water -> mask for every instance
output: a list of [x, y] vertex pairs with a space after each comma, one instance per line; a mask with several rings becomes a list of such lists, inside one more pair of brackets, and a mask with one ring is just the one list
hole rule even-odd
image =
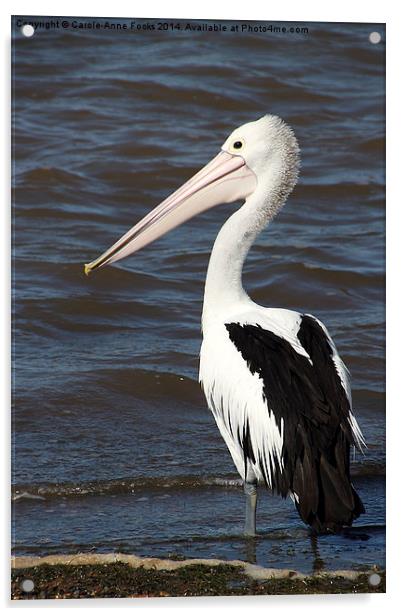
[[[13, 552], [18, 555], [84, 551], [125, 551], [140, 554], [243, 558], [268, 566], [287, 566], [302, 570], [384, 565], [385, 511], [384, 259], [384, 42], [373, 46], [367, 37], [374, 30], [385, 36], [383, 25], [306, 23], [308, 34], [194, 32], [182, 29], [164, 31], [40, 30], [30, 39], [23, 38], [14, 22], [13, 34], [13, 178], [14, 270]], [[313, 541], [290, 502], [261, 492], [258, 517], [259, 537], [252, 543], [242, 538], [244, 495], [234, 467], [197, 383], [203, 286], [209, 255], [216, 234], [234, 206], [222, 206], [191, 221], [134, 256], [87, 278], [82, 268], [216, 154], [228, 134], [237, 126], [267, 113], [280, 114], [294, 129], [301, 145], [302, 165], [299, 183], [278, 218], [258, 240], [245, 266], [245, 284], [254, 300], [262, 304], [311, 312], [325, 322], [352, 374], [355, 411], [369, 447], [364, 456], [357, 452], [351, 467], [355, 484], [368, 511], [349, 531]]]

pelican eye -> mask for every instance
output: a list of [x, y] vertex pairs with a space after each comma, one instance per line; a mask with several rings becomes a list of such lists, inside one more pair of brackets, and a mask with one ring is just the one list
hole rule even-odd
[[234, 142], [232, 147], [235, 149], [241, 149], [243, 145], [243, 142], [241, 141], [236, 141]]

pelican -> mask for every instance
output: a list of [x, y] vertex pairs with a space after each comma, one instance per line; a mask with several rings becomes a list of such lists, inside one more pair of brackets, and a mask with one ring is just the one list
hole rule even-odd
[[86, 274], [130, 255], [199, 213], [220, 204], [243, 200], [243, 205], [230, 216], [218, 234], [210, 258], [205, 287], [202, 321], [203, 342], [201, 347], [199, 377], [207, 402], [243, 482], [246, 501], [245, 536], [256, 536], [257, 484], [262, 483], [272, 492], [292, 499], [301, 519], [316, 533], [337, 532], [354, 521], [365, 509], [350, 480], [350, 447], [354, 446], [362, 450], [364, 439], [352, 409], [349, 374], [325, 326], [314, 316], [280, 308], [263, 307], [253, 302], [242, 286], [242, 270], [245, 259], [258, 234], [269, 224], [285, 202], [297, 182], [300, 156], [298, 143], [292, 129], [276, 115], [266, 115], [234, 130], [213, 159], [181, 187], [148, 214], [99, 257], [84, 267]]

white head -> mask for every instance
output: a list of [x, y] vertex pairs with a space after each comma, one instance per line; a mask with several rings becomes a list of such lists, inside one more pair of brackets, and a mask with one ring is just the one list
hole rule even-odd
[[299, 153], [299, 146], [293, 131], [280, 117], [272, 115], [265, 115], [258, 120], [245, 124], [234, 130], [222, 146], [222, 150], [227, 151], [228, 153], [241, 155], [244, 159], [248, 168], [254, 172], [258, 183], [258, 190], [264, 197], [260, 200], [264, 208], [268, 208], [267, 217], [271, 219], [284, 202], [294, 187], [297, 181], [300, 162]]
[[219, 204], [227, 203], [257, 195], [261, 210], [268, 219], [272, 218], [282, 205], [296, 183], [299, 165], [299, 148], [293, 132], [278, 116], [266, 115], [256, 121], [245, 124], [234, 130], [222, 146], [220, 153], [209, 163], [180, 188], [147, 215], [98, 258], [85, 266], [85, 273], [116, 261], [133, 253], [199, 213]]

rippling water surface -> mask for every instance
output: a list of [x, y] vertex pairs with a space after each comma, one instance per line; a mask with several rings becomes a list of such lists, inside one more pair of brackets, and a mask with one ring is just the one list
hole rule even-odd
[[[13, 55], [13, 159], [14, 287], [13, 542], [15, 554], [124, 550], [146, 555], [218, 556], [254, 560], [268, 566], [288, 566], [308, 571], [318, 566], [337, 568], [384, 564], [384, 485], [385, 466], [384, 411], [384, 42], [373, 46], [367, 37], [374, 29], [386, 37], [383, 25], [307, 23], [309, 34], [249, 34], [172, 31], [38, 30], [32, 39], [24, 39], [14, 22]], [[293, 127], [301, 145], [302, 167], [299, 182], [282, 213], [255, 244], [245, 267], [245, 283], [252, 297], [261, 304], [311, 312], [325, 322], [352, 374], [355, 410], [368, 444], [366, 455], [356, 454], [351, 470], [367, 511], [349, 532], [312, 541], [290, 502], [261, 493], [259, 516], [260, 536], [252, 547], [242, 536], [244, 496], [229, 454], [202, 397], [197, 378], [203, 287], [212, 241], [234, 206], [224, 206], [203, 214], [132, 257], [87, 279], [82, 264], [91, 260], [212, 157], [234, 127], [268, 113], [279, 114]]]

